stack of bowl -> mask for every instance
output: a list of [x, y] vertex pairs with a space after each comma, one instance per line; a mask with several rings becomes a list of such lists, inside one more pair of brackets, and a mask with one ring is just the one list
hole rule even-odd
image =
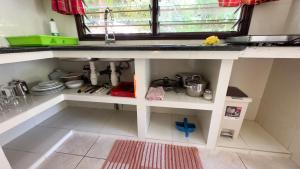
[[34, 95], [47, 95], [56, 93], [62, 91], [65, 87], [63, 83], [56, 81], [43, 81], [45, 82], [41, 82], [37, 85], [31, 88], [31, 93]]

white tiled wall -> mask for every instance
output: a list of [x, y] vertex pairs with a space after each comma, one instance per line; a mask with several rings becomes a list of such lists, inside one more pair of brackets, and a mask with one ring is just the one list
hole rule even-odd
[[10, 1], [4, 0], [0, 0], [1, 5], [0, 6], [0, 37], [3, 36], [29, 35], [32, 34], [42, 34], [46, 33], [45, 28], [48, 26], [46, 21], [46, 17], [43, 6], [41, 0], [8, 0]]
[[56, 61], [55, 59], [46, 59], [44, 60], [40, 60], [23, 62], [8, 64], [1, 64], [0, 67], [0, 84], [5, 84], [12, 80], [13, 79], [24, 80], [30, 85], [43, 80], [48, 80], [48, 74], [54, 70], [57, 66]]
[[300, 6], [300, 1], [298, 0], [294, 0], [288, 17], [287, 24], [288, 28], [287, 26], [287, 32], [291, 34], [300, 34], [300, 21], [299, 23], [300, 18], [300, 14], [299, 10]]
[[286, 29], [287, 25], [286, 26], [286, 21], [288, 18], [290, 8], [293, 1], [299, 1], [297, 0], [281, 0], [283, 1], [278, 1], [266, 3], [255, 7], [252, 18], [249, 33], [251, 35], [272, 35], [285, 34]]
[[[57, 22], [57, 26], [60, 33], [64, 36], [70, 36], [77, 37], [77, 30], [75, 22], [74, 16], [70, 15], [63, 15], [56, 12], [53, 12], [51, 8], [51, 0], [38, 0], [42, 2], [39, 3], [43, 3], [43, 7], [44, 13], [46, 16], [46, 20], [48, 21], [52, 18]], [[47, 31], [45, 32], [50, 32], [50, 29], [48, 25], [45, 30]]]

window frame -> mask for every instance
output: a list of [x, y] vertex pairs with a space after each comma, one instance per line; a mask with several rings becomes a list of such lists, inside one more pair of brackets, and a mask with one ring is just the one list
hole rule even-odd
[[[236, 36], [240, 36], [247, 35], [249, 30], [250, 25], [254, 6], [250, 5], [244, 5], [242, 8], [240, 22], [238, 27], [238, 31], [226, 32], [195, 32], [173, 33], [158, 33], [158, 24], [157, 26], [158, 20], [158, 0], [152, 0], [152, 24], [153, 22], [151, 33], [141, 33], [119, 34], [115, 34], [116, 40], [181, 40], [198, 39], [202, 39], [208, 37], [206, 36], [215, 35], [219, 37], [219, 38], [223, 38]], [[105, 34], [87, 34], [84, 28], [83, 19], [84, 16], [78, 15], [74, 15], [78, 34], [79, 41], [97, 41], [105, 39]]]

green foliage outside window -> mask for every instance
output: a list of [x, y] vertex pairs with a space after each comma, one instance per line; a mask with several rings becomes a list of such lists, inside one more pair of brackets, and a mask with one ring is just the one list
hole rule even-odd
[[[236, 12], [238, 8], [236, 7], [218, 7], [218, 0], [159, 0], [158, 31], [160, 33], [171, 33], [194, 32], [221, 32], [236, 31], [237, 27], [233, 27], [240, 17], [240, 11]], [[113, 10], [114, 22], [110, 24], [111, 30], [117, 33], [151, 33], [152, 13], [151, 8], [152, 0], [85, 0], [87, 17], [84, 20], [87, 27], [91, 30], [90, 34], [104, 34], [104, 10], [108, 7]]]

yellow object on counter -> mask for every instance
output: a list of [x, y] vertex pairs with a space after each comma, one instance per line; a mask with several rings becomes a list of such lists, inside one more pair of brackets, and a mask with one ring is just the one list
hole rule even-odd
[[206, 38], [203, 43], [203, 44], [207, 46], [219, 44], [220, 41], [218, 37], [216, 36], [211, 36], [207, 38]]

